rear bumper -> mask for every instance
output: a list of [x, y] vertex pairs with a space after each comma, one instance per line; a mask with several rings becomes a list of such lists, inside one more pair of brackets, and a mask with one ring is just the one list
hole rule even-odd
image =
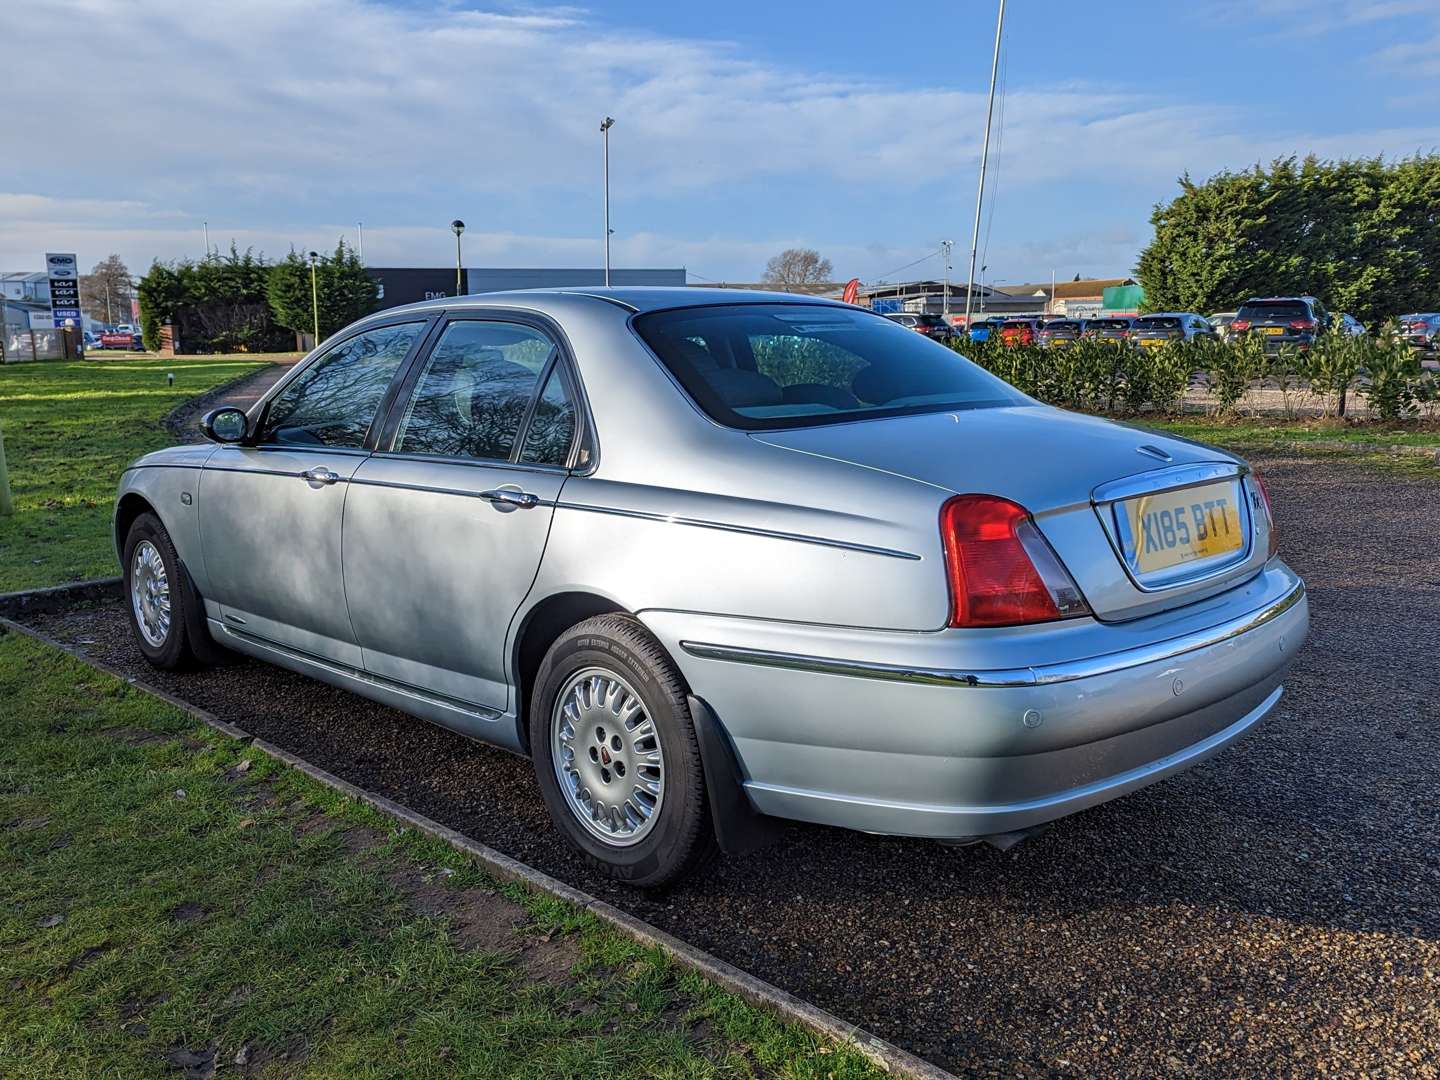
[[[680, 665], [694, 693], [709, 704], [731, 737], [754, 806], [767, 814], [880, 833], [959, 839], [1024, 829], [1115, 798], [1203, 761], [1249, 733], [1279, 701], [1281, 678], [1309, 630], [1304, 585], [1278, 560], [1250, 583], [1187, 609], [1112, 627], [1096, 624], [982, 635], [972, 631], [893, 634], [656, 612], [641, 615]], [[1005, 666], [973, 663], [988, 655]]]

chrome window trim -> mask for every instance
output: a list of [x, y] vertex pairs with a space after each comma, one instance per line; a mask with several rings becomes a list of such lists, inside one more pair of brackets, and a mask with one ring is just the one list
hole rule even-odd
[[680, 643], [682, 650], [698, 658], [833, 675], [935, 686], [977, 688], [1008, 688], [1046, 686], [1119, 673], [1137, 667], [1169, 660], [1240, 637], [1284, 615], [1306, 597], [1304, 582], [1298, 582], [1284, 597], [1249, 613], [1216, 626], [1157, 643], [1074, 661], [1016, 669], [966, 671], [958, 669], [928, 668], [804, 655], [684, 640]]
[[576, 510], [694, 527], [698, 527], [818, 545], [907, 560], [922, 561], [924, 556], [900, 550], [835, 539], [802, 534], [668, 514], [562, 501], [556, 501], [557, 509]]

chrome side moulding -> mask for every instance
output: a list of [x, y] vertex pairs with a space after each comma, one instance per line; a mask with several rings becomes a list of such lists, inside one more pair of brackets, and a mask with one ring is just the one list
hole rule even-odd
[[1304, 582], [1299, 582], [1283, 598], [1248, 614], [1210, 628], [1146, 646], [1063, 663], [1016, 669], [967, 671], [956, 669], [923, 668], [794, 654], [683, 640], [680, 648], [698, 658], [843, 676], [935, 686], [978, 688], [1007, 688], [1049, 685], [1106, 675], [1166, 660], [1223, 643], [1243, 635], [1284, 615], [1306, 597]]
[[694, 527], [698, 527], [825, 546], [907, 560], [922, 561], [922, 555], [899, 550], [816, 536], [658, 513], [560, 501], [555, 504], [556, 508], [597, 513]]

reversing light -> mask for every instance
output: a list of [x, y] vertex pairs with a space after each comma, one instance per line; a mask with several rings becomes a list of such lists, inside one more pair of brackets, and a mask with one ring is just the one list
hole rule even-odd
[[1043, 622], [1089, 613], [1089, 608], [1076, 585], [1023, 506], [997, 496], [974, 494], [953, 497], [942, 506], [940, 524], [951, 595], [951, 627], [991, 627]]

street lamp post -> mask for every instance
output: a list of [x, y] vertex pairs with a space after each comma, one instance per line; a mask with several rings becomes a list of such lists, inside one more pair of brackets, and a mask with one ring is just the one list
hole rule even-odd
[[942, 313], [948, 324], [949, 315], [951, 252], [953, 241], [944, 239], [941, 243], [944, 261], [944, 294], [942, 302]]
[[457, 218], [451, 222], [451, 228], [456, 238], [456, 297], [462, 296], [462, 269], [461, 236], [465, 228], [465, 223]]
[[608, 133], [614, 122], [613, 118], [606, 116], [600, 126], [603, 144], [604, 238], [604, 285], [609, 288], [611, 281], [610, 239], [613, 232], [610, 226], [610, 214], [608, 148]]
[[318, 305], [317, 263], [319, 258], [318, 252], [312, 250], [308, 254], [311, 269], [312, 287], [312, 301], [314, 345], [318, 346], [320, 339]]

